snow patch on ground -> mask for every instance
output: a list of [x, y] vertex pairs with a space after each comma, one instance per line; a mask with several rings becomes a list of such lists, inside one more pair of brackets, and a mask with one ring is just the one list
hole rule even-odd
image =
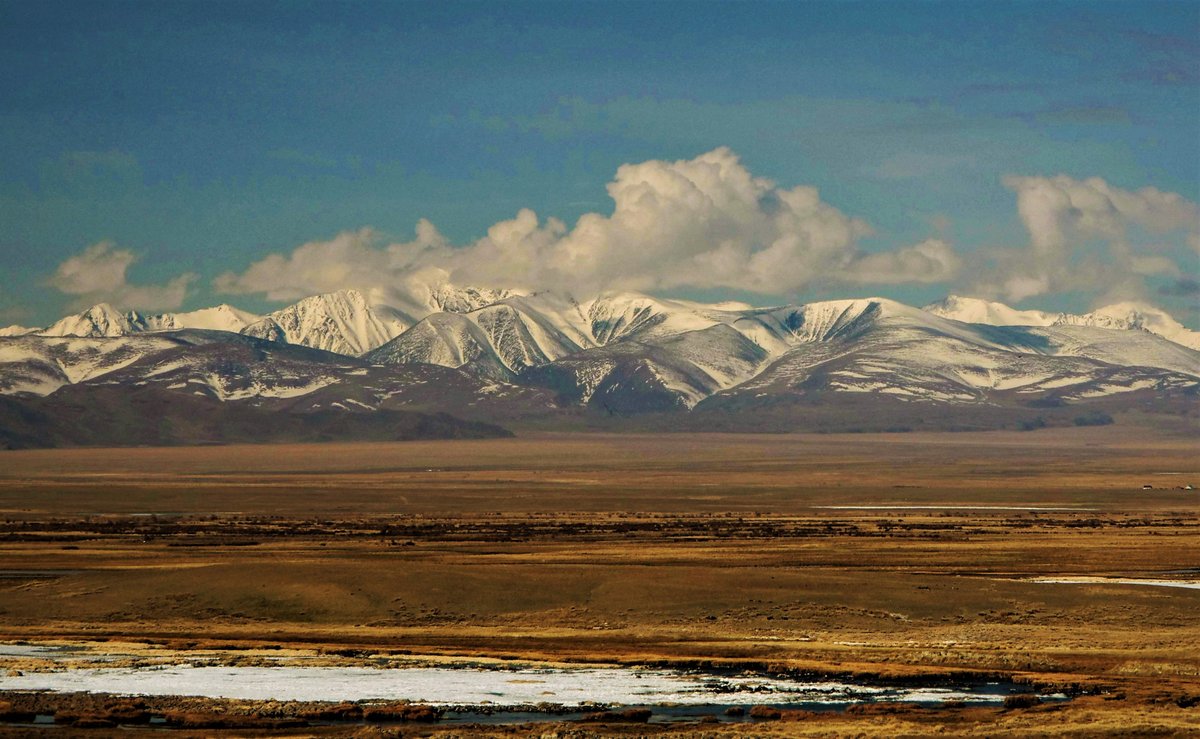
[[1071, 507], [1014, 506], [981, 506], [959, 505], [899, 505], [831, 505], [811, 506], [814, 508], [836, 510], [958, 510], [981, 511], [991, 510], [1006, 511], [1093, 511], [1098, 509], [1093, 508]]
[[1138, 579], [1100, 577], [1038, 577], [1026, 581], [1045, 584], [1073, 584], [1096, 585], [1124, 585], [1196, 589], [1200, 589], [1200, 580], [1182, 580]]
[[1091, 390], [1078, 393], [1076, 397], [1085, 398], [1100, 397], [1118, 393], [1135, 391], [1141, 389], [1153, 387], [1158, 383], [1154, 380], [1147, 379], [1134, 381], [1126, 385], [1102, 384]]
[[45, 672], [6, 673], [0, 676], [0, 690], [72, 692], [102, 692], [123, 695], [177, 695], [256, 700], [335, 701], [358, 700], [407, 700], [435, 705], [520, 706], [547, 702], [568, 706], [596, 703], [620, 705], [679, 705], [789, 703], [843, 703], [863, 701], [961, 701], [998, 704], [1004, 696], [942, 688], [891, 688], [746, 676], [725, 676], [623, 668], [529, 668], [514, 670], [453, 668], [275, 667], [226, 667], [180, 665], [140, 668], [92, 668]]

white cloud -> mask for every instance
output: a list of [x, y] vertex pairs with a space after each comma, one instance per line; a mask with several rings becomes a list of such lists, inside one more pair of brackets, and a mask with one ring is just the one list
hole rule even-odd
[[851, 265], [850, 279], [858, 282], [879, 283], [889, 282], [896, 275], [906, 275], [909, 282], [935, 283], [947, 281], [955, 276], [961, 268], [961, 259], [949, 244], [939, 239], [929, 239], [919, 244], [888, 253], [864, 255]]
[[220, 292], [238, 294], [264, 294], [269, 300], [284, 301], [295, 300], [315, 294], [347, 288], [376, 289], [387, 288], [422, 271], [429, 262], [448, 257], [451, 249], [445, 239], [429, 221], [423, 219], [417, 223], [415, 240], [382, 246], [380, 234], [369, 228], [344, 232], [330, 240], [309, 242], [298, 247], [289, 254], [271, 254], [241, 273], [228, 272], [214, 279], [214, 288]]
[[1003, 183], [1017, 194], [1017, 210], [1031, 240], [1027, 248], [996, 253], [998, 268], [994, 278], [977, 287], [978, 291], [1014, 300], [1062, 290], [1096, 291], [1106, 298], [1135, 296], [1145, 290], [1144, 277], [1148, 275], [1178, 276], [1182, 272], [1173, 258], [1152, 252], [1162, 247], [1130, 235], [1138, 231], [1157, 236], [1179, 232], [1192, 249], [1200, 248], [1200, 207], [1179, 195], [1147, 187], [1134, 192], [1114, 187], [1101, 178], [1079, 180], [1062, 175], [1053, 178], [1006, 176]]
[[104, 241], [92, 245], [79, 254], [71, 257], [62, 262], [48, 281], [49, 286], [75, 298], [71, 301], [72, 310], [107, 301], [120, 309], [168, 310], [180, 307], [197, 275], [190, 273], [180, 275], [160, 285], [135, 285], [128, 282], [126, 271], [138, 259], [132, 251], [117, 248], [112, 242]]
[[346, 287], [403, 292], [404, 284], [433, 273], [463, 284], [531, 289], [554, 289], [583, 293], [606, 289], [734, 288], [768, 294], [788, 293], [816, 282], [936, 282], [950, 278], [959, 266], [951, 245], [937, 239], [886, 253], [864, 254], [858, 241], [872, 231], [867, 224], [822, 201], [816, 188], [804, 186], [785, 189], [764, 178], [754, 177], [730, 150], [721, 147], [693, 159], [673, 162], [656, 160], [621, 166], [607, 188], [614, 205], [612, 214], [587, 213], [571, 228], [553, 217], [542, 221], [532, 210], [523, 209], [512, 219], [494, 224], [483, 238], [462, 247], [451, 247], [428, 221], [419, 222], [416, 241], [383, 246], [378, 234], [368, 229], [344, 233], [329, 241], [304, 244], [289, 254], [273, 254], [251, 265], [245, 272], [221, 275], [214, 285], [221, 292], [265, 294], [270, 299], [287, 300]]

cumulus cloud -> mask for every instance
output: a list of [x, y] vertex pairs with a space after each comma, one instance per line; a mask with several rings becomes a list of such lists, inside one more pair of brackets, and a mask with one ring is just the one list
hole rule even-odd
[[721, 147], [693, 159], [672, 162], [656, 160], [621, 166], [607, 188], [614, 205], [611, 214], [586, 213], [571, 228], [556, 218], [541, 219], [533, 210], [521, 209], [514, 218], [494, 224], [479, 241], [452, 247], [429, 221], [419, 222], [415, 241], [388, 245], [371, 229], [344, 233], [329, 241], [304, 244], [291, 253], [269, 255], [240, 274], [223, 274], [213, 285], [220, 292], [263, 294], [273, 300], [291, 300], [310, 294], [349, 287], [400, 292], [403, 285], [439, 275], [457, 283], [529, 289], [553, 289], [581, 293], [609, 289], [731, 288], [767, 294], [785, 294], [818, 282], [932, 283], [953, 277], [960, 263], [951, 245], [938, 239], [884, 253], [865, 253], [858, 242], [872, 232], [868, 224], [822, 201], [815, 187], [781, 188], [770, 180], [753, 176], [732, 151]]
[[117, 248], [112, 242], [106, 241], [91, 245], [82, 252], [63, 261], [48, 282], [49, 286], [73, 298], [70, 308], [77, 309], [107, 301], [120, 309], [168, 310], [180, 307], [197, 275], [190, 273], [180, 275], [160, 285], [136, 285], [128, 282], [126, 271], [138, 259], [132, 251]]
[[1006, 177], [1003, 183], [1017, 194], [1017, 211], [1030, 237], [1027, 248], [996, 253], [997, 269], [987, 281], [977, 287], [977, 291], [1015, 300], [1061, 290], [1082, 290], [1098, 292], [1107, 297], [1133, 297], [1144, 291], [1145, 276], [1179, 276], [1182, 272], [1174, 259], [1157, 251], [1162, 247], [1130, 235], [1139, 233], [1157, 236], [1180, 232], [1191, 249], [1200, 251], [1200, 207], [1177, 194], [1152, 188], [1130, 191], [1114, 187], [1101, 178], [1077, 179], [1062, 175], [1055, 177]]
[[892, 275], [912, 275], [911, 282], [933, 283], [944, 282], [954, 277], [962, 267], [961, 259], [950, 245], [941, 239], [929, 239], [916, 245], [887, 253], [863, 255], [851, 264], [850, 279], [857, 282], [884, 283], [889, 281]]
[[380, 234], [369, 228], [344, 232], [330, 240], [309, 242], [298, 247], [289, 254], [272, 254], [253, 264], [242, 273], [227, 272], [214, 279], [214, 290], [234, 294], [261, 294], [274, 301], [293, 301], [315, 294], [355, 288], [392, 297], [412, 294], [416, 287], [449, 280], [448, 272], [434, 264], [448, 262], [454, 254], [451, 246], [432, 223], [422, 218], [417, 225], [415, 239], [408, 242], [385, 244]]

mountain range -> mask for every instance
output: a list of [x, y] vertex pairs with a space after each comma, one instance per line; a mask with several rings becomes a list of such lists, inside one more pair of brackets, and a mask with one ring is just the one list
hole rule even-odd
[[921, 308], [878, 297], [760, 308], [738, 303], [705, 304], [625, 292], [578, 299], [570, 295], [456, 287], [442, 283], [402, 300], [351, 290], [313, 296], [262, 317], [225, 305], [190, 312], [149, 315], [98, 305], [41, 329], [0, 329], [0, 445], [122, 444], [494, 435], [513, 428], [606, 428], [740, 430], [876, 430], [990, 428], [1108, 422], [1125, 412], [1191, 418], [1200, 392], [1200, 335], [1154, 307], [1124, 302], [1084, 314], [1045, 313], [957, 295]]

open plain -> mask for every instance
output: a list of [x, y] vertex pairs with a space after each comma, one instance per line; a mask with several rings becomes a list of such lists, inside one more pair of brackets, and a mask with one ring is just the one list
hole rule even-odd
[[[783, 715], [781, 720], [701, 726], [582, 722], [554, 726], [561, 736], [628, 733], [725, 735], [1126, 734], [1200, 734], [1200, 588], [1200, 553], [1200, 468], [1195, 435], [1110, 426], [976, 434], [804, 435], [629, 435], [567, 434], [475, 441], [24, 451], [0, 455], [0, 641], [152, 645], [157, 657], [215, 650], [248, 662], [265, 652], [316, 654], [345, 665], [389, 655], [432, 661], [461, 658], [721, 668], [769, 673], [933, 681], [955, 677], [1006, 677], [1075, 696], [1069, 701], [1028, 706], [915, 708]], [[550, 732], [546, 724], [475, 729], [503, 736]], [[404, 733], [463, 735], [466, 729], [434, 723]], [[278, 727], [277, 733], [345, 733], [350, 727]], [[262, 712], [262, 706], [226, 704], [208, 707], [229, 714]], [[18, 709], [32, 698], [11, 693], [3, 698]]]

